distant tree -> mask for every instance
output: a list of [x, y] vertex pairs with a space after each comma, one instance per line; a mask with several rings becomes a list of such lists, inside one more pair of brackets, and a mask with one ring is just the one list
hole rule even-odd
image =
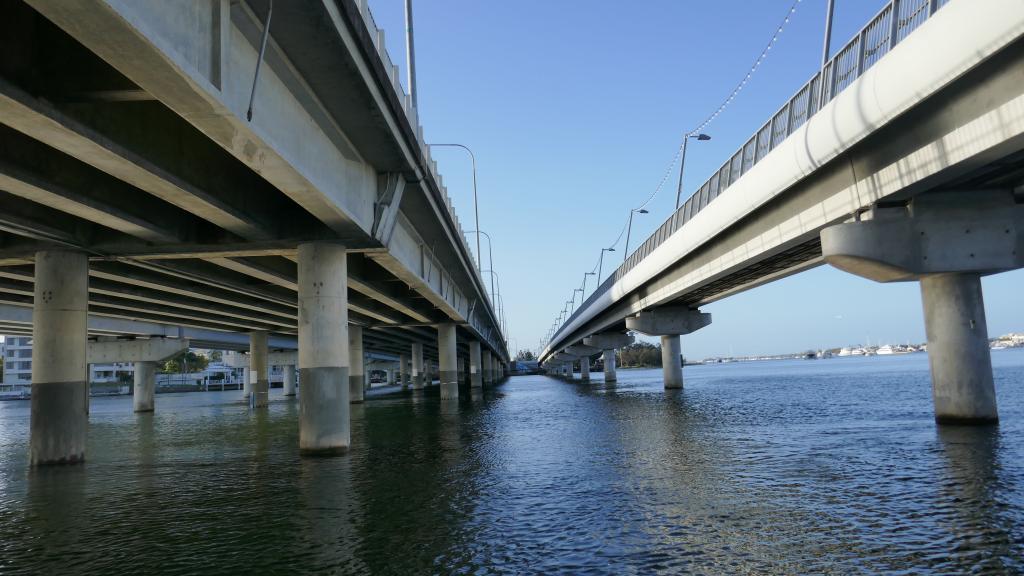
[[200, 372], [206, 369], [209, 364], [209, 359], [204, 355], [194, 353], [190, 350], [182, 353], [164, 362], [161, 371], [165, 373]]
[[223, 352], [220, 350], [211, 350], [209, 356], [210, 362], [218, 362], [222, 361], [223, 357]]
[[520, 350], [517, 354], [515, 359], [518, 361], [532, 361], [536, 360], [536, 356], [529, 350]]
[[661, 351], [660, 346], [641, 341], [629, 345], [619, 350], [619, 365], [626, 367], [654, 367], [661, 366]]

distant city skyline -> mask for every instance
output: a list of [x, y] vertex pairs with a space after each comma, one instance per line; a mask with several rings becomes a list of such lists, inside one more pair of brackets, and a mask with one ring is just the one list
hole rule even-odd
[[[709, 3], [656, 1], [622, 6], [528, 1], [511, 4], [478, 3], [465, 0], [414, 2], [420, 116], [429, 142], [459, 142], [473, 148], [478, 164], [481, 227], [494, 238], [495, 269], [500, 272], [512, 347], [536, 349], [559, 311], [597, 262], [601, 249], [615, 241], [630, 211], [653, 192], [677, 150], [682, 132], [692, 129], [713, 112], [741, 79], [794, 2], [785, 0], [752, 3], [738, 0]], [[683, 354], [696, 357], [735, 354], [766, 354], [875, 340], [895, 343], [925, 339], [918, 284], [880, 285], [825, 266], [704, 306], [715, 318], [711, 326], [683, 338]], [[803, 0], [776, 43], [743, 91], [706, 130], [713, 139], [689, 147], [684, 197], [712, 173], [810, 77], [821, 63], [825, 1]], [[1024, 308], [1015, 296], [1024, 282], [1024, 272], [1017, 271], [983, 279], [990, 336], [1024, 328]], [[437, 148], [434, 153], [463, 222], [472, 212], [471, 175], [465, 154]], [[885, 4], [884, 0], [836, 1], [832, 48], [836, 51]], [[386, 30], [388, 50], [405, 75], [402, 1], [370, 0], [377, 22]], [[667, 216], [675, 203], [675, 182], [674, 176], [633, 225], [631, 248], [638, 246]], [[603, 273], [610, 274], [625, 256], [621, 239], [614, 254], [606, 254]]]

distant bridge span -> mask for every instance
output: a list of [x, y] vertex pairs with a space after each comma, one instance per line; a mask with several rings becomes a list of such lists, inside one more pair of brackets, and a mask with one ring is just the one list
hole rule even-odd
[[[931, 277], [972, 277], [1024, 266], [1024, 11], [1024, 4], [1015, 1], [903, 0], [889, 5], [798, 93], [601, 285], [557, 330], [539, 358], [550, 365], [564, 364], [577, 357], [566, 350], [592, 336], [634, 330], [656, 335], [669, 319], [698, 327], [694, 311], [702, 305], [827, 262], [880, 281], [921, 280], [926, 287]], [[686, 331], [670, 329], [659, 334], [670, 344]], [[930, 349], [937, 350], [942, 336], [929, 330]], [[925, 289], [926, 314], [935, 306]], [[945, 289], [971, 292], [971, 286], [956, 285]], [[975, 237], [963, 234], [974, 225]], [[964, 372], [985, 372], [976, 366]]]

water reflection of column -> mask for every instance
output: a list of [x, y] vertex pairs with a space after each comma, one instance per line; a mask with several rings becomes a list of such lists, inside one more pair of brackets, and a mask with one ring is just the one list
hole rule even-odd
[[[327, 572], [343, 565], [349, 573], [370, 573], [370, 569], [359, 555], [359, 551], [363, 549], [360, 526], [367, 517], [364, 508], [364, 497], [360, 489], [353, 483], [352, 459], [339, 459], [328, 466], [319, 460], [304, 459], [300, 463], [297, 488], [302, 505], [296, 507], [299, 529], [295, 530], [296, 535], [302, 542], [304, 566], [318, 568], [309, 571]], [[376, 490], [375, 483], [370, 481], [364, 489]]]
[[[936, 429], [946, 467], [935, 471], [943, 476], [932, 480], [943, 496], [944, 503], [952, 504], [952, 513], [931, 516], [931, 521], [943, 524], [951, 539], [963, 540], [983, 534], [987, 543], [1011, 543], [1015, 541], [1015, 527], [1008, 515], [998, 513], [1006, 506], [999, 493], [1001, 486], [1006, 486], [1009, 478], [1003, 478], [1000, 461], [999, 427], [995, 426], [941, 426]], [[1006, 557], [1015, 555], [1009, 547], [989, 545], [972, 550], [981, 554], [953, 554], [946, 560], [960, 564], [948, 572], [978, 572], [987, 567], [999, 572]]]

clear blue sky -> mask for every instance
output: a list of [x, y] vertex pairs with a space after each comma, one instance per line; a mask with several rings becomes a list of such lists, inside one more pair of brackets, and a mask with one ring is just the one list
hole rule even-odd
[[[680, 135], [707, 117], [741, 80], [791, 6], [793, 0], [651, 0], [631, 2], [604, 0], [518, 0], [514, 3], [477, 0], [415, 0], [415, 21], [420, 115], [429, 142], [458, 142], [473, 148], [478, 160], [481, 228], [494, 236], [494, 258], [508, 317], [511, 344], [533, 349], [596, 261], [601, 247], [613, 243], [630, 211], [654, 191], [678, 147]], [[859, 343], [924, 341], [924, 329], [918, 284], [877, 284], [824, 266], [704, 307], [715, 316], [711, 326], [684, 338], [684, 354], [690, 357], [786, 352]], [[701, 184], [814, 73], [821, 60], [825, 0], [802, 0], [768, 58], [736, 100], [706, 131], [714, 138], [689, 147], [686, 194]], [[988, 323], [991, 335], [1024, 330], [1024, 272], [1018, 271], [984, 279]], [[434, 149], [448, 188], [467, 231], [473, 227], [470, 164], [461, 150]], [[837, 50], [884, 5], [883, 0], [837, 0], [832, 50]], [[395, 64], [405, 69], [403, 0], [370, 0]], [[674, 203], [674, 178], [633, 224], [633, 248], [669, 215]], [[606, 257], [605, 274], [622, 260], [622, 240], [616, 253]]]

